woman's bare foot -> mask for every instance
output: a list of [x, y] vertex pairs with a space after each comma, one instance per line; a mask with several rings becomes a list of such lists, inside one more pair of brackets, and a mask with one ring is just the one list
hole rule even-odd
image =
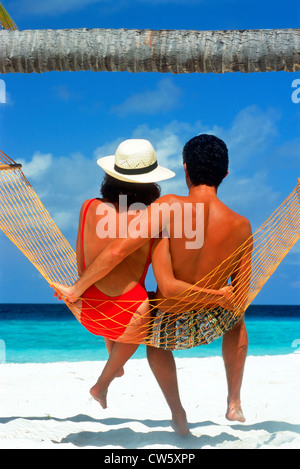
[[190, 433], [189, 431], [188, 424], [185, 411], [182, 411], [180, 414], [174, 415], [172, 417], [171, 425], [175, 432], [180, 436], [186, 436]]
[[227, 409], [226, 416], [227, 420], [232, 421], [237, 421], [242, 422], [242, 423], [246, 421], [241, 406], [240, 401], [232, 402], [230, 402], [230, 404], [228, 400], [228, 407]]
[[117, 372], [116, 377], [122, 377], [123, 376], [125, 372], [123, 367]]
[[98, 383], [97, 383], [90, 389], [90, 393], [93, 398], [98, 402], [99, 402], [102, 408], [105, 409], [107, 408], [107, 389], [101, 389]]

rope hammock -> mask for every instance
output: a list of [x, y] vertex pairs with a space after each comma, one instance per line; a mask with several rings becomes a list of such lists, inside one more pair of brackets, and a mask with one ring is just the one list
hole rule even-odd
[[[274, 212], [249, 239], [208, 275], [196, 284], [204, 288], [211, 288], [218, 279], [228, 279], [244, 258], [246, 261], [240, 278], [232, 282], [234, 289], [233, 306], [230, 310], [214, 305], [202, 298], [197, 308], [189, 306], [189, 301], [195, 300], [195, 293], [188, 289], [185, 294], [176, 297], [176, 314], [164, 310], [165, 298], [152, 303], [144, 316], [133, 317], [125, 333], [118, 340], [122, 342], [141, 343], [172, 350], [188, 348], [209, 343], [218, 338], [231, 329], [243, 316], [247, 308], [283, 259], [300, 237], [300, 178], [297, 186]], [[57, 282], [66, 285], [73, 284], [78, 278], [76, 257], [75, 253], [52, 219], [23, 173], [19, 164], [0, 151], [0, 190], [1, 194], [0, 227], [7, 236], [23, 253], [49, 283]], [[81, 299], [75, 304], [65, 302], [78, 321], [94, 334], [112, 338], [124, 325], [120, 319], [126, 309], [126, 303], [112, 316], [107, 317], [101, 311], [101, 301], [84, 298], [89, 304], [89, 308], [81, 308]]]

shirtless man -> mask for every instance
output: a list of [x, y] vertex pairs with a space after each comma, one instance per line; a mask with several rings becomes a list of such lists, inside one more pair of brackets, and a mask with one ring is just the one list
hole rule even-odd
[[[168, 196], [169, 205], [175, 202], [183, 205], [188, 202], [193, 204], [204, 203], [204, 242], [201, 249], [188, 249], [184, 247], [187, 240], [184, 236], [178, 238], [172, 236], [154, 242], [152, 257], [153, 270], [158, 286], [156, 298], [166, 298], [174, 297], [173, 284], [170, 280], [170, 274], [167, 270], [168, 262], [171, 256], [174, 278], [194, 284], [211, 272], [251, 237], [251, 228], [248, 220], [230, 209], [217, 198], [217, 188], [228, 173], [228, 156], [226, 144], [212, 135], [201, 135], [190, 140], [183, 149], [183, 159], [187, 185], [189, 189], [188, 197]], [[240, 402], [240, 392], [248, 344], [247, 333], [244, 320], [240, 320], [234, 328], [223, 336], [223, 355], [228, 385], [228, 403], [226, 418], [230, 420], [245, 421]], [[176, 385], [176, 376], [173, 354], [169, 351], [148, 346], [147, 351], [149, 363], [171, 408], [175, 408], [179, 401]], [[224, 274], [211, 279], [210, 288], [218, 289], [225, 286], [230, 276], [235, 293], [240, 296], [239, 303], [246, 299], [248, 293], [247, 282], [249, 287], [252, 244], [250, 240], [246, 245], [240, 258], [235, 260], [234, 267], [228, 262], [223, 264]], [[176, 306], [177, 300], [166, 300], [163, 304], [163, 309], [169, 313], [176, 313]], [[239, 283], [242, 279], [242, 292], [239, 293]], [[200, 281], [196, 286], [203, 287]]]
[[[185, 243], [192, 240], [184, 238], [184, 229], [181, 238], [173, 237], [174, 227], [171, 219], [169, 249], [165, 249], [167, 240], [157, 241], [153, 251], [153, 265], [159, 289], [156, 297], [171, 296], [170, 283], [166, 282], [167, 276], [159, 273], [163, 272], [164, 258], [171, 256], [173, 269], [175, 277], [191, 284], [195, 283], [223, 261], [251, 236], [251, 229], [249, 221], [231, 210], [217, 198], [217, 188], [228, 173], [228, 152], [225, 143], [216, 137], [209, 135], [201, 135], [190, 140], [185, 146], [183, 152], [183, 161], [189, 193], [187, 197], [168, 195], [161, 197], [157, 202], [171, 205], [175, 202], [184, 206], [185, 203], [204, 203], [204, 245], [198, 249], [187, 249]], [[240, 404], [240, 391], [248, 343], [246, 328], [243, 319], [234, 328], [223, 336], [223, 356], [228, 384], [228, 404], [226, 416], [229, 420], [245, 421]], [[60, 292], [71, 302], [76, 301], [87, 288], [106, 275], [128, 255], [150, 239], [142, 235], [140, 238], [126, 238], [117, 240], [105, 248], [74, 285], [65, 289], [59, 288]], [[148, 360], [175, 418], [173, 419], [182, 434], [187, 433], [187, 424], [179, 397], [174, 358], [170, 351], [148, 347]], [[238, 291], [239, 279], [249, 271], [249, 259], [251, 255], [251, 244], [248, 248], [249, 256], [245, 255], [238, 259], [234, 272], [229, 265], [225, 275], [219, 280], [213, 279], [210, 288], [218, 289], [223, 287], [230, 277], [235, 290]], [[156, 232], [161, 232], [164, 227], [163, 216]], [[155, 268], [155, 259], [159, 259], [162, 270]], [[151, 205], [148, 209], [148, 220], [151, 225]], [[152, 225], [148, 233], [155, 234], [155, 230]]]

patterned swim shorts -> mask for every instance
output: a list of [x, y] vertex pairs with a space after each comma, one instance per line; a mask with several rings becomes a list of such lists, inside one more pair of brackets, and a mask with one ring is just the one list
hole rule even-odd
[[157, 309], [155, 315], [152, 319], [152, 324], [149, 344], [153, 346], [170, 350], [175, 350], [191, 348], [200, 345], [209, 343], [222, 336], [236, 324], [240, 319], [240, 317], [236, 317], [233, 312], [220, 307], [216, 307], [209, 309], [193, 310], [182, 313], [174, 313], [164, 312]]

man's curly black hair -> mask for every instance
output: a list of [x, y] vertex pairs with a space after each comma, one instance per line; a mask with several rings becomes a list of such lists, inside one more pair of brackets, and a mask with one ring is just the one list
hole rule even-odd
[[189, 177], [193, 185], [197, 186], [202, 184], [210, 186], [218, 187], [226, 175], [228, 170], [228, 166], [229, 162], [228, 157], [228, 150], [226, 144], [220, 139], [213, 135], [202, 134], [193, 138], [186, 143], [183, 149], [183, 162], [186, 163]]

